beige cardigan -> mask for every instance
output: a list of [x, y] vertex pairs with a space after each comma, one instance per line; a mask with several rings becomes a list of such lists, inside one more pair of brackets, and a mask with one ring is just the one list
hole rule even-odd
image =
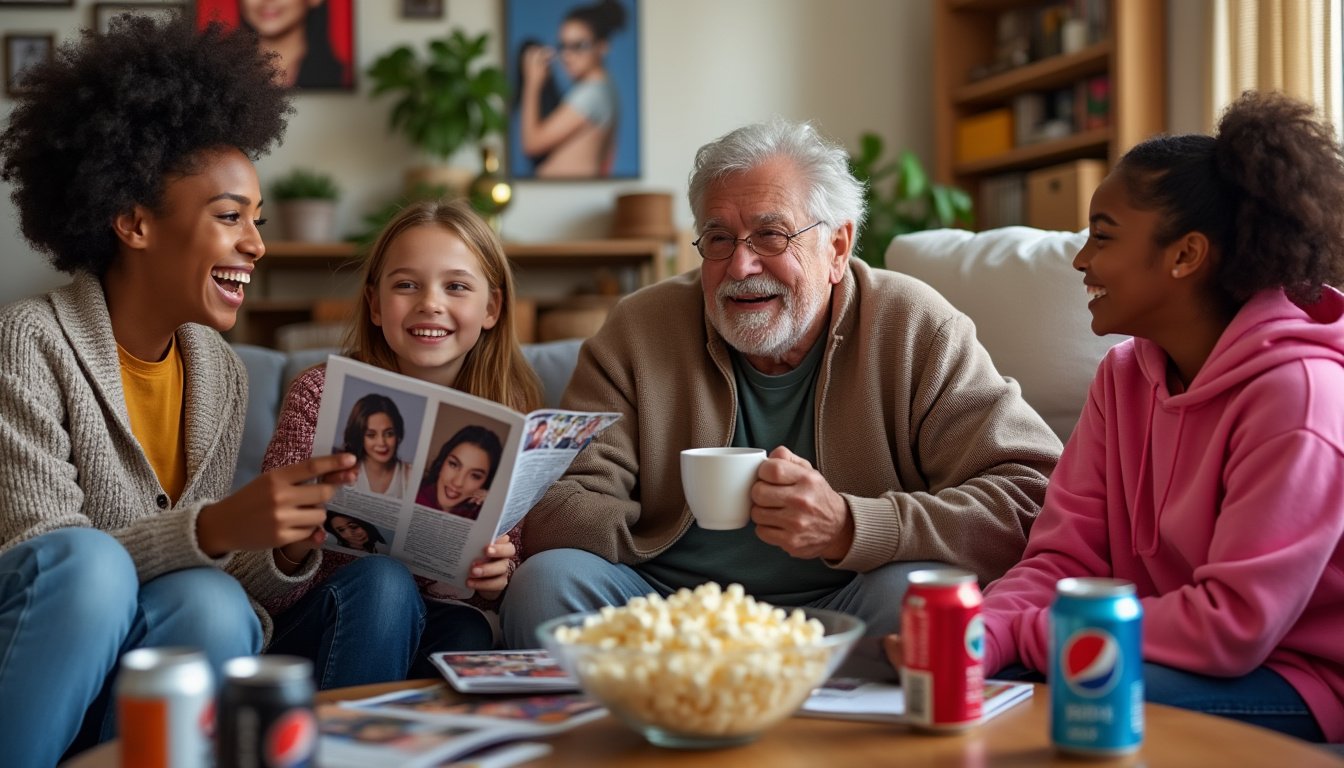
[[[855, 522], [854, 545], [836, 568], [862, 572], [893, 561], [938, 560], [973, 570], [983, 582], [996, 578], [1021, 557], [1028, 529], [1043, 502], [1047, 479], [1062, 448], [1056, 436], [1022, 398], [1017, 384], [1000, 376], [976, 339], [972, 322], [924, 283], [850, 259], [848, 272], [832, 293], [832, 316], [816, 392], [817, 465], [827, 480], [847, 500]], [[562, 406], [570, 409], [619, 411], [623, 417], [584, 451], [524, 520], [530, 552], [574, 546], [613, 561], [636, 565], [657, 556], [687, 531], [692, 521], [681, 489], [679, 454], [683, 448], [729, 445], [737, 416], [737, 395], [727, 346], [706, 320], [699, 271], [645, 288], [618, 304], [599, 333], [585, 343]]]
[[185, 370], [185, 442], [188, 478], [179, 499], [170, 504], [149, 462], [132, 433], [123, 393], [118, 358], [103, 290], [98, 279], [85, 273], [63, 288], [0, 308], [0, 551], [58, 528], [82, 526], [107, 531], [125, 545], [143, 583], [170, 571], [199, 566], [220, 567], [235, 576], [250, 595], [268, 640], [272, 624], [256, 600], [280, 595], [307, 579], [317, 564], [314, 557], [303, 571], [288, 577], [275, 567], [270, 551], [232, 553], [218, 559], [209, 557], [197, 546], [196, 519], [201, 508], [228, 494], [235, 466], [247, 397], [246, 377], [240, 361], [216, 331], [190, 323], [177, 329]]

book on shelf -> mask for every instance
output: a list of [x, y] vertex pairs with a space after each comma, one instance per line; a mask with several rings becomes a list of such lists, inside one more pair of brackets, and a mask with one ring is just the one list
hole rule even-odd
[[340, 488], [326, 505], [329, 533], [324, 548], [357, 556], [385, 553], [403, 562], [417, 576], [434, 581], [422, 591], [431, 599], [460, 600], [473, 594], [465, 584], [471, 564], [492, 540], [515, 527], [592, 438], [620, 417], [616, 413], [544, 409], [523, 414], [489, 400], [335, 355], [327, 360], [325, 385], [314, 435], [313, 455], [349, 450], [351, 442], [366, 446], [365, 455], [387, 454], [391, 478], [380, 488], [361, 465], [355, 483]]
[[[887, 723], [910, 723], [903, 689], [897, 683], [870, 680], [861, 678], [836, 677], [827, 681], [813, 692], [797, 713], [804, 716]], [[1031, 684], [987, 679], [984, 690], [983, 719], [988, 720], [1031, 697], [1034, 688]]]
[[543, 649], [457, 652], [440, 652], [431, 654], [430, 661], [438, 669], [453, 688], [462, 693], [507, 693], [572, 691], [580, 689], [577, 680], [566, 671], [553, 656]]

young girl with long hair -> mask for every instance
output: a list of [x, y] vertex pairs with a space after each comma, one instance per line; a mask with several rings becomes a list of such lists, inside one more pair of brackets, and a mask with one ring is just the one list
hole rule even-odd
[[[365, 264], [362, 295], [343, 352], [352, 359], [490, 399], [525, 413], [542, 405], [540, 382], [522, 355], [511, 316], [515, 293], [511, 271], [497, 235], [463, 200], [419, 202], [402, 210], [379, 235]], [[435, 675], [427, 656], [438, 651], [484, 649], [494, 645], [493, 627], [477, 608], [493, 609], [519, 559], [520, 529], [495, 539], [471, 566], [467, 585], [475, 591], [471, 607], [425, 600], [421, 593], [433, 581], [415, 577], [399, 561], [380, 556], [358, 558], [333, 552], [314, 552], [322, 561], [314, 577], [282, 598], [265, 604], [275, 618], [277, 630], [272, 649], [315, 659], [318, 685], [325, 688]], [[325, 367], [317, 366], [300, 375], [289, 389], [262, 467], [283, 467], [309, 458], [325, 379]], [[281, 552], [298, 562], [321, 544], [310, 538]]]
[[[1344, 365], [1344, 296], [1332, 286], [1344, 283], [1344, 159], [1331, 127], [1319, 121], [1310, 106], [1278, 94], [1246, 93], [1222, 116], [1217, 136], [1156, 137], [1131, 149], [1092, 195], [1089, 239], [1074, 260], [1088, 294], [1093, 332], [1131, 334], [1102, 361], [1083, 413], [1054, 473], [1022, 561], [986, 589], [984, 668], [991, 675], [1015, 663], [1040, 672], [1048, 669], [1049, 607], [1060, 578], [1103, 577], [1132, 581], [1143, 606], [1143, 671], [1147, 700], [1231, 717], [1312, 740], [1344, 741]], [[888, 640], [889, 657], [899, 665], [899, 640]]]

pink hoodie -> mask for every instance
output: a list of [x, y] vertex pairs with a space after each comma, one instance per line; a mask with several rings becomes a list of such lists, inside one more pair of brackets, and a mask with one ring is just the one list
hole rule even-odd
[[1144, 660], [1211, 676], [1238, 677], [1264, 665], [1284, 676], [1304, 698], [1329, 741], [1344, 741], [1344, 409], [1344, 295], [1328, 288], [1319, 303], [1301, 309], [1277, 290], [1258, 293], [1238, 313], [1185, 393], [1171, 394], [1166, 385], [1167, 355], [1154, 343], [1138, 338], [1116, 345], [1101, 364], [1079, 422], [1050, 481], [1045, 503], [1031, 531], [1024, 559], [985, 591], [986, 672], [1018, 661], [1035, 670], [1048, 670], [1048, 612], [1057, 579], [1068, 576], [1108, 576], [1134, 581], [1143, 605]]

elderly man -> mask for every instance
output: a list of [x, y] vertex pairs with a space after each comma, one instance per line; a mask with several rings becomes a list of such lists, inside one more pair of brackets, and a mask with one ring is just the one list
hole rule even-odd
[[[864, 214], [861, 185], [848, 171], [847, 154], [804, 124], [779, 121], [743, 127], [699, 149], [689, 189], [702, 270], [646, 288], [618, 304], [599, 333], [586, 343], [564, 401], [565, 408], [620, 411], [624, 417], [588, 447], [527, 517], [525, 539], [530, 555], [514, 576], [503, 606], [504, 639], [512, 647], [536, 646], [535, 627], [546, 618], [712, 581], [743, 584], [749, 594], [778, 605], [828, 607], [858, 615], [875, 635], [895, 629], [908, 572], [937, 563], [963, 567], [988, 582], [1018, 560], [1062, 446], [1012, 383], [999, 375], [977, 340], [972, 323], [925, 284], [892, 272], [872, 269], [849, 255]], [[727, 445], [768, 449], [752, 489], [751, 523], [741, 530], [711, 531], [696, 526], [683, 497], [678, 456], [686, 448]]]

